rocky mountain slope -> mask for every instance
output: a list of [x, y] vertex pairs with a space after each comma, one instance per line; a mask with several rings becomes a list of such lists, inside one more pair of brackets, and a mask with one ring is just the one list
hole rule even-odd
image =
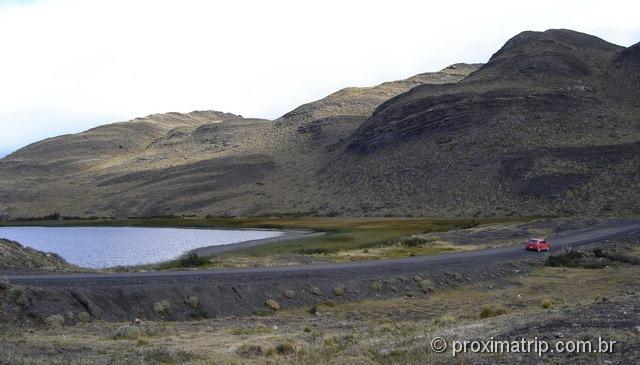
[[454, 215], [635, 214], [640, 213], [640, 46], [624, 48], [588, 35], [566, 30], [551, 30], [544, 32], [524, 32], [509, 40], [484, 66], [457, 64], [442, 70], [368, 88], [348, 88], [297, 108], [273, 122], [217, 112], [169, 113], [96, 128], [79, 134], [57, 137], [32, 144], [0, 160], [0, 212], [15, 216], [36, 216], [58, 211], [64, 215], [134, 216], [172, 214], [223, 215], [300, 214], [321, 215]]
[[[565, 30], [551, 30], [544, 32], [524, 32], [511, 39], [478, 71], [456, 84], [419, 86], [382, 104], [368, 120], [344, 143], [334, 158], [344, 163], [327, 166], [327, 179], [330, 186], [342, 186], [344, 196], [354, 198], [349, 205], [366, 201], [373, 211], [396, 210], [392, 205], [403, 205], [415, 212], [462, 214], [506, 214], [637, 213], [640, 199], [640, 83], [628, 82], [637, 77], [639, 69], [634, 61], [638, 54], [638, 45], [625, 49], [592, 36]], [[385, 194], [401, 199], [392, 201], [384, 199]]]

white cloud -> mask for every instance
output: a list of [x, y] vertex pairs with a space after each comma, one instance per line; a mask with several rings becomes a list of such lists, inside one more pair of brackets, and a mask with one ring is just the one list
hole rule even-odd
[[216, 109], [252, 116], [275, 118], [302, 103], [319, 98], [344, 86], [363, 86], [439, 69], [456, 62], [483, 62], [509, 38], [521, 31], [563, 27], [590, 33], [625, 46], [639, 41], [640, 27], [635, 18], [640, 10], [638, 1], [537, 1], [521, 7], [513, 1], [428, 2], [424, 1], [346, 1], [328, 0], [321, 2], [295, 1], [110, 1], [63, 0], [27, 2], [12, 1], [0, 6], [0, 129], [0, 153], [47, 136], [81, 130], [110, 121], [124, 120], [157, 112]]

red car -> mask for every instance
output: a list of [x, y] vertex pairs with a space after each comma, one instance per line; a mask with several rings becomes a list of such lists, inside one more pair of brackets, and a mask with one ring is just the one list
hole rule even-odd
[[525, 244], [526, 251], [527, 250], [531, 250], [540, 252], [543, 251], [548, 251], [550, 248], [550, 244], [543, 239], [535, 238], [530, 238]]

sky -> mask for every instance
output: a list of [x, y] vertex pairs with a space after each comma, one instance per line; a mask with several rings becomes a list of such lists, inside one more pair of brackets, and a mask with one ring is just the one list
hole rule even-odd
[[218, 110], [254, 117], [274, 119], [301, 104], [315, 100], [346, 86], [368, 86], [429, 71], [436, 71], [456, 62], [484, 62], [511, 37], [522, 31], [567, 28], [592, 34], [619, 45], [628, 46], [640, 41], [640, 1], [425, 1], [360, 1], [332, 0], [316, 1], [292, 0], [251, 1], [243, 0], [194, 1], [74, 0], [40, 1], [0, 0], [0, 156], [43, 138], [82, 131], [95, 126], [169, 111]]

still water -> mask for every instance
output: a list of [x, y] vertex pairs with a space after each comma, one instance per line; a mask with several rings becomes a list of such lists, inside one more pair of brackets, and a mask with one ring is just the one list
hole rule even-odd
[[72, 264], [92, 268], [102, 268], [156, 263], [177, 258], [189, 250], [201, 247], [227, 244], [280, 236], [282, 232], [266, 230], [231, 230], [209, 229], [159, 228], [120, 227], [0, 227], [0, 238], [6, 238], [41, 251], [56, 253]]

